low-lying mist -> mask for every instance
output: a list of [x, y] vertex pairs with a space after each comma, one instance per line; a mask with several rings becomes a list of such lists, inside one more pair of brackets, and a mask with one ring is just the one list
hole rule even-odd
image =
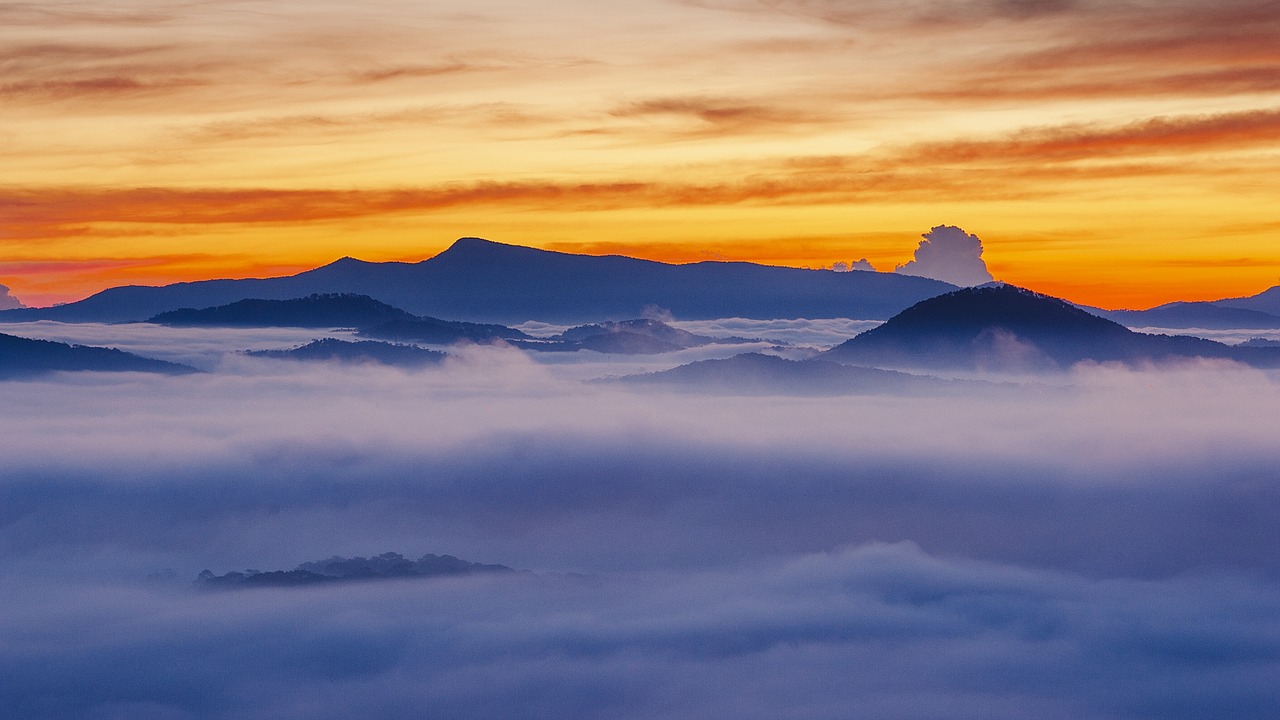
[[[964, 718], [1265, 717], [1277, 706], [1280, 665], [1280, 444], [1280, 385], [1266, 373], [1217, 362], [1147, 370], [1079, 366], [1066, 381], [939, 397], [719, 397], [581, 383], [579, 377], [608, 373], [609, 358], [539, 359], [511, 349], [472, 346], [434, 369], [411, 372], [373, 366], [313, 365], [226, 355], [195, 376], [71, 375], [1, 385], [0, 583], [7, 610], [0, 622], [0, 703], [22, 718], [558, 717], [569, 718]], [[191, 585], [199, 571], [276, 570], [331, 556], [369, 556], [443, 554], [530, 571], [508, 575], [208, 593]]]

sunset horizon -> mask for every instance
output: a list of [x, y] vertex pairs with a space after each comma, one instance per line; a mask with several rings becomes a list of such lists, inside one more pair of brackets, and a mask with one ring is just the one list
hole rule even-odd
[[988, 264], [999, 278], [1086, 304], [1113, 309], [1252, 295], [1280, 283], [1280, 229], [1272, 189], [1280, 184], [1280, 15], [1267, 0], [1165, 4], [1026, 1], [921, 4], [678, 0], [607, 9], [574, 0], [543, 5], [373, 2], [356, 7], [337, 2], [299, 8], [276, 0], [170, 5], [142, 0], [101, 4], [63, 1], [0, 7], [6, 177], [0, 181], [0, 282], [30, 306], [68, 302], [116, 285], [287, 275], [349, 255], [371, 261], [424, 260], [464, 235], [566, 252], [625, 255], [668, 262], [719, 259], [812, 268], [866, 258], [881, 271], [909, 261], [919, 235], [943, 223], [982, 237]]
[[1277, 720], [1280, 678], [1280, 0], [360, 0], [0, 0], [0, 645], [0, 711], [13, 720], [850, 720]]

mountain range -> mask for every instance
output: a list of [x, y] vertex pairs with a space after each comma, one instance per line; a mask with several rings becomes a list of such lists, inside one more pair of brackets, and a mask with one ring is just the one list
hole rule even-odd
[[207, 308], [249, 299], [284, 300], [318, 294], [355, 293], [371, 297], [414, 314], [477, 322], [514, 324], [531, 320], [578, 324], [640, 317], [657, 308], [682, 319], [836, 317], [883, 319], [923, 299], [955, 288], [937, 280], [888, 273], [797, 269], [738, 262], [663, 263], [620, 256], [590, 256], [549, 251], [465, 237], [437, 256], [416, 263], [363, 261], [347, 258], [288, 277], [188, 282], [157, 287], [127, 286], [108, 289], [80, 301], [58, 306], [0, 311], [0, 322], [46, 319], [70, 322], [114, 322], [139, 321], [182, 308]]
[[[364, 295], [348, 294], [315, 294], [302, 298], [283, 300], [249, 299], [211, 308], [170, 310], [150, 318], [148, 322], [179, 327], [251, 327], [354, 328], [361, 337], [447, 346], [459, 342], [489, 343], [500, 339], [527, 350], [560, 352], [587, 350], [616, 354], [656, 354], [712, 344], [750, 343], [761, 340], [734, 337], [719, 338], [694, 334], [652, 319], [609, 321], [578, 326], [548, 338], [534, 338], [517, 329], [498, 324], [475, 323], [417, 316]], [[370, 360], [400, 365], [409, 360], [406, 346], [375, 342], [351, 343], [331, 338], [291, 350], [253, 351], [250, 355], [280, 358]]]
[[[1099, 315], [1131, 327], [1143, 327], [1177, 329], [1259, 329], [1280, 329], [1280, 307], [1276, 307], [1274, 313], [1255, 308], [1272, 308], [1269, 302], [1250, 302], [1256, 299], [1262, 300], [1271, 290], [1256, 296], [1235, 301], [1193, 302], [1171, 302], [1145, 310], [1124, 310], [1096, 311]], [[1241, 305], [1229, 304], [1234, 302], [1245, 303]]]
[[[951, 291], [956, 286], [926, 278], [868, 271], [834, 272], [735, 262], [664, 263], [621, 256], [594, 256], [557, 252], [463, 237], [442, 253], [420, 262], [367, 262], [348, 257], [295, 275], [261, 279], [227, 279], [177, 283], [159, 287], [125, 286], [111, 288], [79, 301], [53, 307], [0, 310], [0, 323], [47, 319], [68, 322], [127, 322], [144, 320], [183, 309], [223, 306], [246, 300], [285, 300], [313, 295], [361, 294], [411, 313], [474, 322], [516, 324], [531, 320], [559, 323], [591, 323], [640, 317], [650, 311], [665, 311], [686, 320], [738, 317], [758, 319], [825, 318], [885, 319], [923, 299]], [[1175, 302], [1144, 310], [1107, 310], [1083, 306], [1086, 310], [1131, 327], [1280, 329], [1280, 289], [1279, 285], [1253, 296], [1205, 302]], [[181, 314], [165, 320], [181, 322]]]
[[[285, 300], [313, 295], [364, 294], [414, 315], [438, 316], [473, 322], [516, 324], [531, 320], [559, 323], [590, 323], [639, 317], [654, 309], [688, 320], [736, 317], [759, 319], [796, 318], [886, 319], [921, 300], [954, 290], [956, 286], [926, 278], [868, 271], [834, 272], [735, 262], [664, 263], [621, 256], [594, 256], [556, 252], [468, 237], [459, 239], [443, 253], [419, 262], [367, 262], [348, 257], [290, 276], [259, 279], [225, 279], [178, 283], [162, 286], [124, 286], [107, 289], [82, 300], [47, 308], [0, 309], [0, 322], [51, 320], [67, 322], [136, 322], [184, 309], [222, 306], [246, 300]], [[1083, 306], [1086, 310], [1131, 327], [1280, 329], [1280, 289], [1279, 285], [1253, 296], [1205, 302], [1175, 302], [1144, 310], [1107, 310]], [[179, 316], [168, 316], [167, 322], [182, 322]]]

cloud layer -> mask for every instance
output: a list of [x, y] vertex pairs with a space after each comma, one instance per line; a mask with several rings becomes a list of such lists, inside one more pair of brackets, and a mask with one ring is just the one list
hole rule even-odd
[[[1077, 576], [928, 556], [910, 543], [864, 545], [724, 570], [618, 574], [584, 581], [567, 578], [504, 577], [210, 595], [136, 586], [101, 588], [81, 601], [50, 601], [47, 588], [24, 593], [0, 622], [11, 642], [0, 655], [8, 679], [0, 696], [12, 713], [50, 717], [163, 717], [316, 718], [368, 717], [577, 718], [841, 718], [858, 711], [885, 718], [1158, 717], [1266, 717], [1277, 697], [1270, 678], [1277, 662], [1276, 587], [1244, 579], [1198, 578], [1097, 583]], [[45, 648], [37, 660], [22, 648]]]
[[[729, 398], [633, 393], [576, 382], [586, 369], [607, 373], [605, 364], [546, 364], [501, 348], [470, 348], [439, 369], [417, 372], [225, 358], [213, 373], [181, 378], [79, 376], [4, 385], [8, 410], [0, 419], [7, 459], [0, 471], [0, 636], [0, 702], [19, 715], [58, 718], [518, 717], [842, 718], [858, 712], [888, 718], [1266, 717], [1278, 699], [1272, 678], [1280, 664], [1280, 555], [1274, 377], [1213, 363], [1141, 372], [1103, 367], [1079, 367], [1068, 385], [943, 398]], [[512, 576], [205, 594], [189, 586], [197, 573], [287, 567], [319, 557], [386, 553], [445, 554], [533, 571]], [[187, 337], [134, 327], [134, 344], [182, 344]], [[211, 346], [235, 347], [245, 336], [212, 331]]]

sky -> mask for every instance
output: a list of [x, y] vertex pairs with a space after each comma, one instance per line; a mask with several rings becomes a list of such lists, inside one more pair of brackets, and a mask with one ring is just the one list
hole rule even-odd
[[0, 281], [28, 306], [73, 300], [112, 285], [287, 274], [349, 256], [375, 260], [424, 260], [464, 235], [571, 252], [624, 254], [676, 262], [724, 258], [818, 268], [865, 258], [882, 271], [909, 262], [922, 233], [945, 223], [980, 237], [995, 278], [1109, 309], [1254, 294], [1280, 281], [1280, 3], [1273, 0], [973, 0], [645, 0], [633, 3], [367, 0], [360, 2], [261, 0], [43, 0], [0, 3]]
[[[302, 331], [51, 324], [30, 327], [88, 343], [110, 332], [125, 347], [165, 358], [204, 357], [208, 372], [177, 377], [82, 372], [4, 384], [0, 478], [0, 702], [12, 716], [60, 719], [313, 718], [848, 718], [852, 710], [888, 720], [1066, 718], [1271, 718], [1280, 696], [1280, 546], [1275, 412], [1280, 393], [1274, 374], [1215, 362], [1132, 368], [1083, 364], [1055, 382], [925, 397], [789, 397], [642, 392], [578, 379], [633, 370], [604, 356], [545, 359], [504, 347], [461, 346], [442, 367], [416, 371], [258, 359], [220, 351], [296, 344]], [[304, 562], [390, 552], [416, 558], [430, 552], [516, 568], [514, 575], [217, 592], [192, 587], [200, 571], [289, 570]], [[790, 330], [822, 338], [833, 324], [791, 322]]]

